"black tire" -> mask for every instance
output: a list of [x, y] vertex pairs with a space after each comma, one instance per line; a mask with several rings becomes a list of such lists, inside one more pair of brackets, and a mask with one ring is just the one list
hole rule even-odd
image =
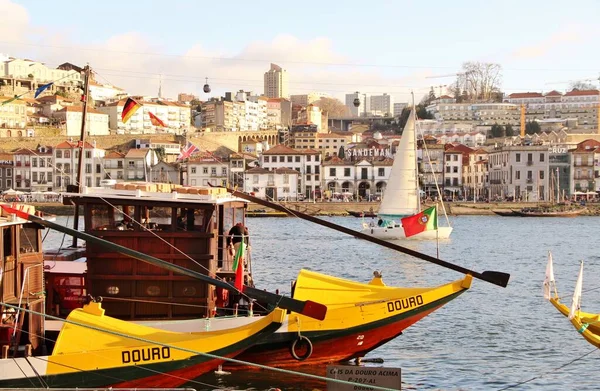
[[[313, 346], [311, 342], [306, 336], [300, 336], [296, 339], [295, 339], [290, 348], [290, 352], [293, 358], [299, 361], [303, 361], [309, 358], [312, 354], [313, 350]], [[306, 350], [302, 355], [297, 354], [297, 349], [301, 350], [299, 351]]]

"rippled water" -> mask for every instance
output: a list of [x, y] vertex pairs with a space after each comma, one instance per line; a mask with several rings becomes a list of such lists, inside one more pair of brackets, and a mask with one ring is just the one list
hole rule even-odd
[[[505, 289], [476, 279], [469, 291], [408, 329], [399, 337], [367, 355], [385, 359], [384, 367], [402, 367], [403, 389], [454, 390], [499, 390], [535, 378], [530, 382], [510, 388], [518, 390], [598, 390], [600, 375], [595, 371], [600, 364], [600, 354], [594, 352], [580, 359], [585, 354], [594, 350], [551, 305], [543, 300], [542, 289], [548, 249], [552, 251], [559, 291], [569, 303], [577, 275], [580, 260], [585, 260], [583, 310], [600, 313], [600, 288], [600, 265], [597, 236], [600, 231], [600, 217], [554, 218], [523, 218], [479, 216], [460, 216], [451, 219], [455, 228], [451, 239], [440, 243], [440, 258], [477, 271], [494, 270], [511, 273], [511, 281]], [[248, 221], [252, 242], [254, 279], [258, 287], [289, 292], [291, 282], [302, 267], [360, 281], [369, 281], [374, 270], [382, 270], [387, 285], [432, 286], [460, 278], [460, 274], [295, 218], [255, 218]], [[253, 371], [223, 376], [207, 375], [188, 385], [198, 390], [223, 387], [263, 390], [273, 387], [290, 390], [325, 389], [325, 385], [317, 381], [262, 371]], [[433, 255], [437, 254], [435, 242], [415, 242], [409, 244], [410, 248]], [[330, 217], [329, 221], [358, 229], [361, 219], [345, 217]], [[324, 368], [313, 368], [301, 369], [323, 375]], [[47, 240], [55, 244], [61, 237], [53, 233]]]

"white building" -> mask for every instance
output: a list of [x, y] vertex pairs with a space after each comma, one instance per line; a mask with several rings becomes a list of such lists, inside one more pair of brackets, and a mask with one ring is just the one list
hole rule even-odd
[[288, 168], [277, 168], [270, 170], [258, 167], [246, 170], [244, 181], [244, 191], [254, 193], [257, 197], [269, 200], [281, 201], [288, 200], [297, 200], [299, 195], [297, 186], [300, 181], [298, 178], [298, 171]]
[[53, 152], [51, 147], [43, 146], [38, 146], [33, 152], [31, 156], [31, 191], [51, 191], [53, 186]]
[[394, 103], [393, 106], [393, 115], [396, 117], [401, 115], [404, 108], [408, 107], [408, 103]]
[[44, 83], [54, 81], [56, 85], [61, 85], [76, 86], [80, 84], [82, 80], [80, 73], [74, 70], [63, 70], [54, 68], [50, 68], [40, 62], [24, 59], [9, 58], [0, 64], [0, 77], [4, 78], [21, 79], [30, 79], [35, 83]]
[[138, 149], [130, 149], [125, 156], [125, 177], [127, 181], [149, 181], [150, 175], [150, 168], [158, 163], [158, 157], [155, 151], [151, 149], [142, 148]]
[[333, 196], [337, 194], [348, 197], [350, 192], [353, 198], [358, 199], [359, 197], [370, 199], [374, 196], [381, 196], [384, 191], [391, 172], [393, 161], [391, 158], [378, 159], [370, 161], [366, 160], [361, 160], [351, 161], [333, 157], [323, 163], [323, 177], [325, 188], [330, 191]]
[[135, 139], [135, 148], [154, 149], [157, 153], [160, 151], [164, 152], [163, 159], [167, 162], [175, 162], [181, 151], [181, 145], [176, 142], [153, 142], [149, 139]]
[[186, 185], [191, 186], [207, 186], [211, 185], [218, 186], [226, 186], [229, 178], [229, 162], [224, 160], [219, 159], [213, 156], [200, 156], [189, 160], [187, 164], [187, 180]]
[[22, 148], [14, 152], [14, 176], [15, 174], [14, 189], [16, 190], [27, 191], [31, 189], [31, 157], [33, 153], [30, 149]]
[[393, 115], [394, 111], [394, 102], [393, 97], [385, 93], [382, 95], [374, 95], [370, 97], [370, 114], [377, 116], [389, 116]]
[[296, 150], [280, 144], [271, 148], [263, 153], [260, 157], [260, 166], [265, 169], [272, 170], [280, 168], [290, 168], [299, 172], [297, 190], [308, 198], [316, 190], [320, 190], [321, 182], [321, 160], [320, 153], [313, 149]]
[[288, 81], [288, 76], [287, 71], [283, 69], [279, 66], [275, 64], [271, 63], [270, 70], [264, 73], [264, 95], [270, 98], [289, 98]]
[[[348, 108], [351, 116], [356, 117], [369, 115], [371, 111], [370, 106], [371, 102], [370, 101], [370, 94], [362, 94], [358, 92], [354, 93], [345, 95], [345, 104]], [[358, 98], [361, 104], [357, 107], [354, 104], [354, 100]]]
[[[116, 131], [121, 134], [125, 133], [138, 134], [149, 134], [163, 132], [181, 134], [189, 129], [191, 118], [191, 110], [190, 106], [173, 102], [160, 101], [154, 102], [153, 101], [135, 100], [142, 105], [131, 117], [126, 123], [122, 123], [122, 112], [126, 99], [122, 99], [117, 102], [114, 102], [98, 108], [99, 111], [109, 116], [109, 128]], [[160, 119], [166, 126], [154, 125], [151, 120], [149, 112]]]
[[121, 182], [125, 181], [125, 154], [121, 153], [117, 151], [109, 151], [105, 156], [103, 160], [104, 179], [109, 179]]
[[90, 96], [93, 100], [98, 101], [112, 101], [120, 99], [127, 96], [127, 93], [123, 89], [113, 86], [109, 84], [101, 84], [94, 81], [90, 80], [89, 85], [89, 90]]
[[[59, 191], [65, 191], [69, 185], [77, 185], [77, 179], [79, 167], [79, 155], [80, 149], [77, 142], [65, 141], [55, 146], [53, 151], [55, 179], [54, 182], [54, 190]], [[103, 170], [104, 162], [105, 150], [95, 147], [95, 145], [85, 142], [84, 149], [83, 163], [84, 167], [82, 181], [82, 186], [100, 186], [100, 182], [104, 176]]]
[[[53, 118], [60, 122], [63, 127], [66, 136], [80, 137], [81, 133], [82, 120], [83, 116], [83, 106], [67, 106], [53, 113]], [[92, 136], [109, 135], [109, 116], [93, 108], [89, 107], [87, 108], [86, 123], [86, 134]]]

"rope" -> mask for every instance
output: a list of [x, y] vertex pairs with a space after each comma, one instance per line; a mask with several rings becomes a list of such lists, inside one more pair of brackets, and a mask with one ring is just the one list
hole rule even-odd
[[509, 389], [514, 388], [540, 378], [547, 374], [555, 372], [564, 368], [584, 358], [597, 350], [596, 348], [566, 363], [562, 365], [542, 373], [527, 380], [510, 385], [497, 390], [498, 391], [503, 391]]
[[[255, 367], [262, 369], [290, 375], [306, 377], [327, 382], [328, 381], [355, 386], [357, 383], [336, 379], [332, 379], [316, 375], [304, 373], [278, 368], [271, 367], [264, 365], [216, 355], [210, 353], [202, 352], [182, 347], [174, 346], [160, 342], [154, 341], [144, 338], [128, 335], [120, 332], [104, 329], [94, 326], [82, 324], [78, 322], [49, 315], [28, 309], [22, 309], [22, 311], [45, 317], [52, 320], [58, 320], [81, 327], [137, 341], [150, 344], [166, 347], [184, 352], [207, 357], [213, 359], [226, 361], [242, 365]], [[387, 391], [394, 391], [393, 389], [370, 385], [369, 387], [373, 389]], [[16, 306], [0, 302], [0, 304], [12, 308], [17, 308]]]

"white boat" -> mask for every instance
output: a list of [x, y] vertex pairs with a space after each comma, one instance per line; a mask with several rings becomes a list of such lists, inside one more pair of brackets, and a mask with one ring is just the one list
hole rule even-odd
[[[396, 152], [389, 179], [383, 195], [377, 218], [370, 221], [363, 220], [361, 232], [384, 240], [398, 240], [402, 239], [417, 240], [427, 240], [448, 239], [452, 231], [452, 226], [438, 226], [438, 230], [427, 230], [406, 238], [401, 219], [405, 217], [412, 216], [421, 212], [420, 192], [418, 179], [417, 148], [415, 126], [415, 108], [413, 108], [404, 129], [400, 143]], [[442, 208], [444, 215], [446, 209]]]

